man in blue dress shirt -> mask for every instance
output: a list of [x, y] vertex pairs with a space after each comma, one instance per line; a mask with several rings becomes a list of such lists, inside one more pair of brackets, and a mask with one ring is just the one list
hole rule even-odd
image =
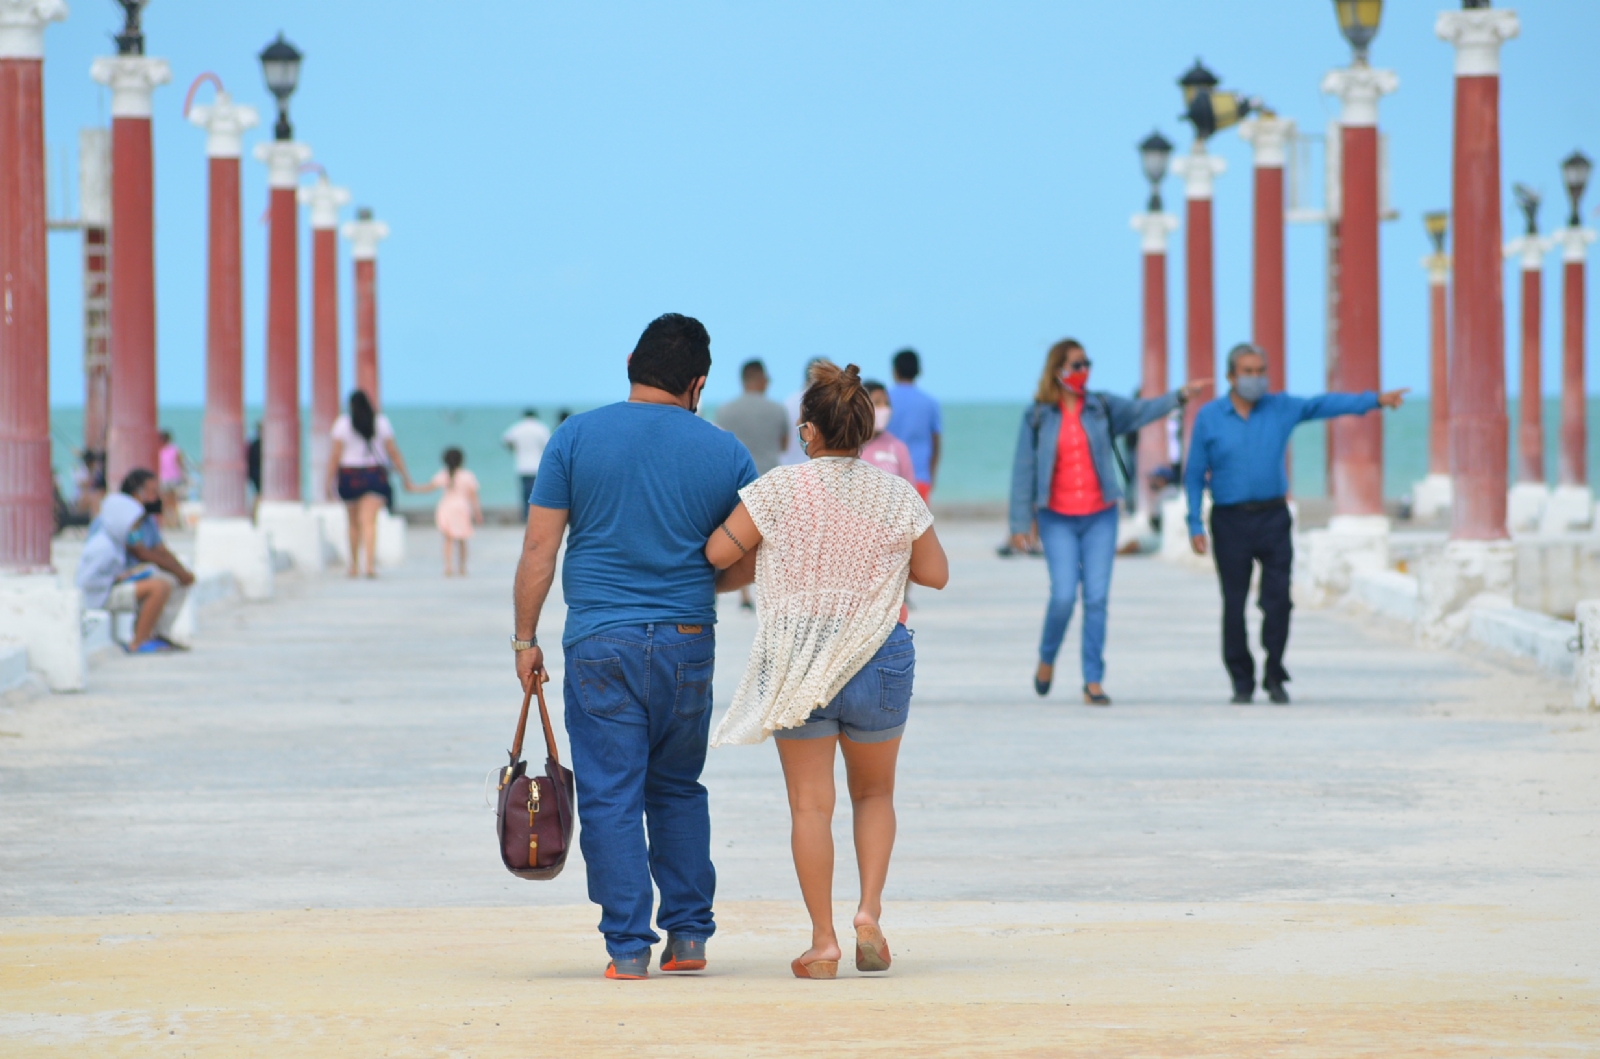
[[1195, 554], [1205, 555], [1208, 546], [1201, 519], [1203, 490], [1209, 486], [1213, 501], [1211, 523], [1214, 557], [1223, 596], [1223, 658], [1234, 687], [1233, 704], [1249, 704], [1256, 685], [1244, 614], [1254, 563], [1262, 564], [1258, 604], [1263, 614], [1262, 643], [1266, 656], [1261, 683], [1273, 703], [1285, 705], [1290, 701], [1284, 685], [1290, 678], [1282, 663], [1289, 633], [1292, 555], [1291, 520], [1287, 504], [1286, 448], [1295, 427], [1304, 421], [1370, 413], [1378, 408], [1399, 408], [1406, 390], [1323, 395], [1310, 398], [1268, 393], [1267, 359], [1257, 347], [1244, 342], [1230, 350], [1226, 367], [1231, 392], [1205, 405], [1196, 415], [1184, 470], [1189, 532]]

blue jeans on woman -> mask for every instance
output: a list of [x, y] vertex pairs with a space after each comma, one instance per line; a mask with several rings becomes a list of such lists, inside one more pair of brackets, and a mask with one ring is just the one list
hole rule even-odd
[[1083, 599], [1081, 661], [1084, 684], [1100, 684], [1104, 675], [1103, 649], [1106, 635], [1108, 598], [1116, 546], [1118, 515], [1115, 505], [1092, 515], [1068, 516], [1044, 508], [1037, 512], [1037, 526], [1050, 574], [1051, 592], [1040, 647], [1040, 662], [1053, 666], [1069, 624], [1081, 584]]
[[712, 701], [715, 638], [712, 626], [646, 624], [608, 629], [565, 647], [565, 717], [576, 781], [580, 844], [587, 867], [589, 899], [602, 907], [600, 925], [610, 956], [620, 958], [646, 952], [660, 938], [650, 927], [654, 885], [661, 892], [657, 925], [682, 939], [705, 940], [715, 932], [712, 908], [716, 877], [711, 860], [707, 792], [699, 780], [705, 758]]

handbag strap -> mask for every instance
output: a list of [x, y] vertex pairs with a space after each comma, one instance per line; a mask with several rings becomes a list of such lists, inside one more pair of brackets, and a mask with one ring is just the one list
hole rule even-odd
[[547, 749], [547, 756], [559, 764], [559, 754], [543, 692], [543, 680], [536, 675], [532, 689], [525, 693], [510, 755], [513, 763], [521, 759], [522, 749], [531, 701], [537, 695], [540, 716]]

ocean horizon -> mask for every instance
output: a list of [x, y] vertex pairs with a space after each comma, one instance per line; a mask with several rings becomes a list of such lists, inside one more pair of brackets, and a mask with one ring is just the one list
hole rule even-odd
[[[507, 509], [519, 503], [518, 486], [511, 455], [499, 441], [525, 405], [396, 405], [385, 409], [413, 477], [424, 481], [440, 467], [440, 454], [447, 447], [458, 446], [481, 483], [484, 506]], [[942, 461], [933, 499], [946, 503], [995, 504], [1006, 501], [1014, 448], [1025, 402], [946, 402], [943, 406], [945, 428]], [[1426, 473], [1429, 401], [1422, 397], [1384, 416], [1385, 497], [1401, 500]], [[1306, 498], [1325, 496], [1325, 423], [1307, 423], [1295, 432], [1292, 453], [1294, 494]], [[64, 493], [71, 496], [71, 475], [82, 440], [82, 407], [60, 406], [51, 409], [52, 462]], [[198, 470], [203, 409], [198, 406], [163, 406], [160, 413], [162, 427], [169, 430]], [[1559, 399], [1547, 398], [1544, 407], [1546, 481], [1555, 481], [1559, 423]], [[1600, 431], [1588, 432], [1590, 485], [1600, 485]], [[435, 496], [396, 491], [397, 507], [414, 510], [430, 508]], [[546, 423], [553, 427], [561, 410], [583, 411], [596, 405], [540, 405], [535, 405]], [[1514, 451], [1518, 425], [1514, 402], [1509, 433]], [[256, 405], [246, 409], [247, 423], [258, 422], [262, 409]], [[1588, 400], [1590, 422], [1600, 410], [1600, 398]], [[302, 450], [309, 465], [309, 443], [303, 439]], [[309, 410], [302, 410], [302, 423], [309, 423]], [[705, 415], [714, 416], [715, 406], [707, 405]]]

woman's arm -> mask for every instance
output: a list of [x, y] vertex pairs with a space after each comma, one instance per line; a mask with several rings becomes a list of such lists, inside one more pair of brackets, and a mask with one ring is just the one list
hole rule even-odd
[[913, 583], [937, 590], [945, 587], [949, 579], [948, 559], [934, 529], [931, 525], [913, 544], [910, 562], [910, 579]]
[[1010, 532], [1014, 536], [1031, 534], [1034, 516], [1036, 481], [1037, 446], [1036, 407], [1031, 407], [1022, 417], [1016, 445], [1010, 494], [1009, 511]]
[[327, 499], [332, 500], [337, 499], [338, 474], [343, 452], [343, 442], [336, 437], [332, 441], [327, 472], [325, 479], [325, 489]]
[[435, 491], [440, 487], [435, 484], [433, 480], [419, 485], [412, 482], [408, 476], [403, 476], [403, 486], [406, 492], [411, 493], [427, 493]]
[[[713, 567], [720, 571], [728, 570], [744, 559], [752, 559], [763, 537], [742, 501], [721, 525], [713, 531], [706, 543], [704, 554]], [[723, 590], [719, 579], [719, 591]]]
[[389, 456], [392, 464], [398, 471], [408, 490], [411, 488], [411, 480], [404, 460], [393, 437], [391, 436], [384, 440], [385, 449]]

